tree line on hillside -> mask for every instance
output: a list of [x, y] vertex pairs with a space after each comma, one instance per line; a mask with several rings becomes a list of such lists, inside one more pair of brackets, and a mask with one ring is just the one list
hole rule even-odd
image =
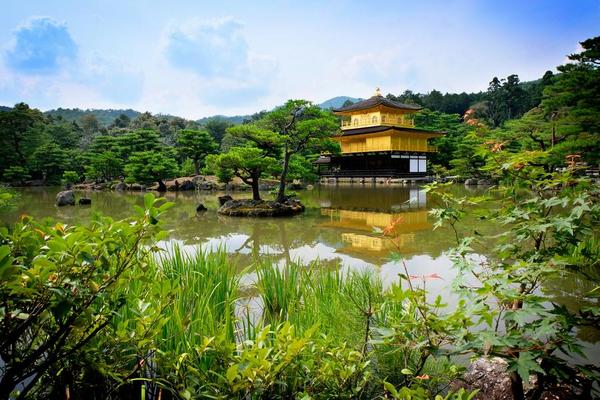
[[[340, 149], [327, 138], [337, 133], [337, 117], [313, 104], [303, 101], [291, 101], [270, 111], [261, 111], [234, 125], [221, 118], [210, 119], [201, 124], [181, 118], [141, 113], [132, 119], [126, 114], [120, 114], [108, 125], [103, 125], [94, 114], [86, 114], [74, 122], [59, 116], [47, 115], [22, 103], [0, 113], [0, 181], [17, 185], [33, 179], [45, 184], [87, 181], [105, 182], [119, 180], [149, 184], [173, 177], [207, 173], [217, 174], [224, 183], [236, 176], [257, 189], [261, 177], [281, 178], [282, 183], [295, 178], [313, 182], [317, 177], [312, 162], [323, 151], [337, 153]], [[474, 150], [481, 142], [498, 137], [505, 138], [505, 146], [533, 150], [551, 150], [554, 158], [552, 168], [566, 165], [566, 156], [573, 155], [576, 160], [595, 165], [599, 162], [597, 145], [599, 84], [597, 67], [598, 38], [582, 41], [583, 51], [570, 56], [570, 62], [558, 68], [559, 74], [546, 73], [539, 81], [521, 83], [515, 74], [503, 79], [494, 78], [486, 92], [478, 94], [443, 94], [433, 91], [425, 96], [407, 91], [399, 96], [387, 95], [395, 100], [423, 105], [424, 109], [415, 115], [416, 127], [444, 131], [446, 135], [434, 140], [440, 151], [431, 156], [431, 170], [437, 175], [481, 176], [484, 159]]]
[[123, 115], [130, 119], [134, 119], [140, 115], [141, 113], [132, 109], [88, 109], [84, 110], [77, 108], [69, 109], [60, 107], [58, 108], [44, 112], [45, 115], [55, 118], [61, 118], [69, 122], [79, 121], [82, 117], [90, 115], [94, 116], [98, 121], [101, 126], [108, 126], [112, 124], [114, 120]]
[[[504, 79], [493, 78], [487, 91], [479, 95], [463, 114], [443, 112], [424, 95], [401, 97], [387, 96], [395, 100], [416, 103], [426, 107], [414, 116], [417, 127], [447, 132], [445, 136], [434, 139], [439, 151], [431, 156], [433, 173], [440, 175], [457, 175], [463, 177], [489, 177], [493, 173], [481, 168], [486, 164], [486, 160], [477, 149], [486, 142], [501, 139], [500, 144], [515, 151], [542, 152], [548, 151], [550, 156], [545, 167], [550, 170], [576, 163], [597, 167], [600, 162], [600, 78], [600, 36], [581, 42], [582, 52], [568, 56], [569, 63], [557, 67], [558, 73], [547, 72], [537, 81], [521, 83], [516, 75], [511, 75]], [[452, 95], [436, 96], [434, 98], [449, 100], [456, 97]]]
[[[487, 91], [474, 93], [443, 93], [435, 89], [427, 93], [416, 93], [411, 90], [406, 90], [397, 96], [389, 92], [386, 97], [391, 100], [409, 104], [415, 104], [432, 111], [437, 111], [442, 113], [463, 115], [471, 109], [477, 113], [477, 117], [486, 120], [490, 127], [497, 127], [507, 120], [520, 117], [527, 111], [538, 105], [541, 100], [543, 89], [552, 81], [553, 73], [548, 70], [541, 79], [528, 82], [521, 82], [515, 73], [502, 79], [494, 77], [489, 84]], [[348, 100], [342, 106], [352, 105], [354, 101]]]
[[[0, 135], [2, 159], [0, 163], [0, 174], [4, 182], [21, 185], [32, 178], [45, 184], [74, 183], [82, 181], [108, 182], [120, 180], [148, 185], [156, 181], [159, 190], [165, 191], [164, 180], [171, 177], [197, 175], [202, 172], [216, 173], [225, 184], [237, 176], [252, 187], [255, 199], [261, 199], [258, 191], [260, 178], [266, 176], [281, 179], [278, 200], [284, 200], [286, 182], [290, 179], [316, 180], [311, 163], [322, 150], [336, 151], [330, 139], [337, 131], [337, 119], [330, 113], [305, 100], [291, 100], [269, 112], [262, 111], [246, 119], [243, 124], [234, 126], [222, 118], [208, 119], [203, 125], [177, 117], [169, 118], [141, 112], [134, 120], [122, 113], [107, 127], [102, 126], [93, 114], [86, 114], [77, 122], [70, 122], [60, 117], [47, 116], [23, 103], [16, 104], [11, 110], [0, 113]], [[204, 160], [210, 155], [214, 155], [208, 164]]]
[[518, 75], [513, 74], [501, 79], [494, 77], [489, 84], [487, 91], [475, 93], [447, 93], [443, 94], [437, 89], [425, 94], [417, 93], [407, 90], [399, 95], [387, 94], [388, 99], [410, 104], [416, 104], [433, 111], [438, 111], [443, 113], [464, 115], [470, 109], [477, 111], [477, 117], [485, 119], [491, 127], [497, 127], [507, 120], [520, 117], [527, 111], [539, 104], [544, 87], [549, 84], [553, 76], [552, 71], [547, 71], [541, 79], [529, 82], [520, 82]]
[[[21, 184], [28, 180], [38, 180], [44, 184], [59, 184], [66, 170], [74, 183], [83, 180], [108, 181], [127, 177], [145, 182], [157, 174], [167, 177], [177, 173], [189, 175], [199, 172], [194, 164], [199, 162], [199, 156], [187, 147], [186, 137], [197, 135], [207, 142], [203, 145], [211, 151], [216, 150], [230, 124], [222, 119], [211, 119], [202, 125], [178, 117], [170, 118], [143, 113], [132, 119], [125, 114], [119, 114], [109, 126], [103, 126], [93, 113], [84, 115], [77, 121], [69, 121], [59, 116], [47, 115], [21, 102], [12, 108], [0, 113], [0, 172], [3, 182]], [[136, 153], [156, 153], [153, 158], [157, 171], [138, 169], [140, 162], [147, 161], [149, 156]]]

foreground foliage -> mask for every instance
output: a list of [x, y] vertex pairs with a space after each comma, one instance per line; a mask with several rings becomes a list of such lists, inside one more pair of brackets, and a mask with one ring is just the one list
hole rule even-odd
[[[449, 225], [456, 234], [457, 246], [449, 252], [459, 273], [454, 287], [469, 303], [468, 315], [484, 327], [481, 331], [470, 332], [461, 349], [487, 356], [499, 356], [508, 362], [514, 399], [539, 398], [543, 391], [563, 382], [574, 383], [577, 377], [587, 379], [589, 387], [600, 379], [600, 369], [595, 360], [587, 360], [578, 335], [580, 330], [598, 325], [600, 309], [597, 305], [598, 290], [578, 294], [591, 305], [572, 310], [557, 303], [546, 289], [557, 282], [574, 279], [575, 274], [586, 274], [597, 281], [600, 254], [598, 250], [600, 214], [600, 188], [587, 179], [578, 177], [576, 169], [550, 172], [548, 165], [553, 162], [553, 152], [513, 152], [492, 141], [480, 151], [489, 162], [489, 170], [501, 180], [502, 186], [491, 190], [489, 196], [456, 198], [442, 188], [429, 187], [440, 197], [442, 207], [432, 211], [440, 226]], [[501, 228], [500, 233], [490, 237], [459, 230], [465, 214], [474, 210], [483, 219], [487, 219]], [[536, 378], [534, 388], [525, 393], [532, 374]], [[473, 257], [473, 253], [487, 255], [484, 259]], [[583, 358], [583, 362], [574, 363], [574, 358]]]
[[150, 194], [145, 198], [146, 208], [137, 219], [115, 222], [108, 218], [98, 219], [89, 226], [68, 226], [58, 223], [54, 225], [39, 224], [26, 217], [9, 232], [5, 227], [0, 232], [0, 273], [2, 281], [0, 296], [2, 303], [0, 310], [0, 352], [3, 362], [0, 392], [6, 398], [13, 388], [24, 381], [29, 383], [20, 394], [25, 395], [31, 390], [41, 388], [36, 382], [53, 377], [75, 360], [77, 355], [111, 323], [114, 311], [120, 308], [126, 300], [113, 294], [123, 281], [141, 273], [140, 264], [146, 251], [141, 246], [155, 239], [157, 221], [171, 203], [158, 205]]
[[[84, 227], [40, 224], [26, 217], [11, 230], [2, 230], [1, 262], [2, 284], [1, 356], [6, 363], [2, 368], [1, 395], [23, 398], [57, 397], [86, 398], [299, 398], [309, 399], [382, 397], [387, 393], [395, 398], [425, 399], [445, 390], [446, 383], [460, 372], [446, 355], [417, 346], [426, 335], [413, 302], [423, 294], [398, 286], [384, 291], [379, 280], [370, 275], [344, 275], [339, 272], [293, 265], [281, 270], [268, 263], [258, 266], [257, 297], [252, 296], [253, 287], [241, 286], [238, 273], [223, 252], [189, 255], [177, 247], [167, 253], [155, 254], [154, 242], [166, 235], [158, 230], [159, 220], [170, 204], [145, 196], [145, 209], [139, 208], [137, 218], [117, 222], [101, 217]], [[463, 398], [463, 391], [447, 398]]]

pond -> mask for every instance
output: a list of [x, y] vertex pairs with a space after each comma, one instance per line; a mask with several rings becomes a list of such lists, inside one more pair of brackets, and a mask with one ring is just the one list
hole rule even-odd
[[[307, 208], [304, 214], [290, 218], [243, 218], [217, 215], [218, 201], [216, 197], [224, 193], [206, 192], [167, 192], [164, 197], [176, 204], [166, 217], [166, 229], [171, 230], [170, 239], [161, 244], [165, 249], [176, 244], [189, 251], [223, 249], [234, 256], [240, 268], [246, 267], [259, 257], [267, 257], [276, 262], [296, 261], [305, 264], [318, 260], [322, 263], [347, 269], [372, 269], [380, 272], [385, 283], [392, 281], [400, 270], [388, 260], [391, 251], [399, 251], [405, 258], [411, 274], [439, 273], [444, 279], [450, 279], [450, 264], [442, 253], [456, 242], [447, 229], [433, 229], [433, 222], [427, 211], [435, 205], [421, 186], [378, 187], [377, 186], [320, 186], [299, 193], [300, 198]], [[71, 224], [87, 222], [96, 212], [116, 218], [123, 218], [133, 215], [133, 204], [143, 205], [143, 192], [82, 192], [78, 194], [92, 199], [92, 206], [55, 207], [54, 199], [60, 188], [27, 188], [18, 190], [20, 197], [16, 209], [0, 217], [3, 224], [14, 222], [24, 213], [38, 219], [49, 217]], [[376, 233], [374, 229], [383, 229], [399, 217], [403, 220], [399, 227], [398, 249], [387, 239]], [[203, 203], [209, 211], [196, 213], [196, 205]], [[233, 197], [250, 197], [250, 193], [236, 192]], [[453, 189], [460, 193], [468, 189], [458, 185]]]
[[[189, 252], [222, 249], [231, 255], [241, 270], [259, 259], [266, 259], [282, 265], [293, 260], [306, 265], [317, 260], [322, 267], [346, 270], [368, 270], [378, 274], [386, 286], [396, 281], [399, 273], [404, 273], [404, 266], [389, 260], [390, 253], [395, 250], [403, 256], [409, 274], [419, 276], [436, 273], [441, 279], [428, 280], [427, 287], [432, 296], [440, 295], [451, 305], [457, 300], [448, 287], [456, 273], [444, 251], [456, 244], [453, 232], [446, 228], [434, 229], [433, 219], [427, 212], [437, 204], [420, 186], [373, 186], [358, 185], [322, 185], [299, 193], [299, 197], [307, 208], [304, 214], [289, 218], [246, 218], [221, 216], [217, 214], [219, 192], [168, 192], [165, 197], [176, 204], [166, 216], [166, 227], [171, 233], [169, 239], [159, 244], [166, 249], [176, 245]], [[19, 198], [16, 208], [0, 217], [2, 225], [14, 222], [24, 213], [37, 219], [49, 217], [71, 224], [88, 221], [95, 212], [117, 218], [123, 218], [133, 215], [133, 204], [143, 205], [143, 192], [83, 192], [78, 194], [92, 199], [92, 206], [55, 207], [54, 200], [59, 188], [24, 188], [18, 190]], [[593, 288], [593, 282], [579, 275], [548, 284], [545, 289], [556, 301], [572, 309], [580, 308], [585, 302], [583, 294]], [[578, 332], [579, 339], [586, 342], [591, 360], [600, 359], [600, 346], [595, 345], [600, 339], [599, 330], [591, 329]], [[481, 233], [493, 232], [494, 227], [485, 225], [476, 216], [470, 215], [461, 226], [462, 231], [471, 235], [475, 229]], [[396, 246], [374, 230], [384, 228], [397, 218], [401, 218]], [[456, 194], [476, 194], [485, 189], [470, 189], [460, 184], [450, 188]], [[198, 203], [204, 204], [209, 211], [195, 213]], [[251, 197], [248, 192], [233, 192], [233, 197]], [[244, 276], [251, 281], [252, 274]]]

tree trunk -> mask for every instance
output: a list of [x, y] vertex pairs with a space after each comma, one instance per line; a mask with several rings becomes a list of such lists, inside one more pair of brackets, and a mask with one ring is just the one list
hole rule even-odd
[[282, 204], [285, 200], [285, 196], [286, 180], [288, 172], [290, 155], [287, 150], [287, 143], [284, 155], [284, 161], [283, 168], [280, 179], [279, 189], [276, 201]]
[[511, 389], [513, 396], [514, 400], [524, 400], [523, 382], [519, 374], [518, 373], [514, 371], [510, 373]]
[[200, 171], [199, 166], [200, 168], [200, 164], [199, 160], [195, 159], [197, 160], [194, 160], [195, 173], [195, 175], [200, 175]]
[[158, 192], [163, 193], [167, 191], [167, 188], [163, 181], [160, 179], [157, 180], [158, 184]]
[[252, 180], [251, 184], [253, 195], [253, 200], [255, 200], [260, 201], [261, 199], [259, 191], [259, 178], [258, 174], [253, 174], [252, 176]]

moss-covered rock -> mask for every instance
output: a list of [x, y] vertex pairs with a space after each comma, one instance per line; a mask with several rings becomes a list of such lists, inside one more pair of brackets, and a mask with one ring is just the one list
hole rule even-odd
[[298, 200], [290, 199], [282, 203], [274, 201], [256, 200], [245, 199], [241, 200], [230, 200], [226, 202], [220, 207], [218, 211], [220, 215], [235, 216], [264, 217], [269, 217], [292, 216], [303, 212], [305, 208], [303, 204]]

